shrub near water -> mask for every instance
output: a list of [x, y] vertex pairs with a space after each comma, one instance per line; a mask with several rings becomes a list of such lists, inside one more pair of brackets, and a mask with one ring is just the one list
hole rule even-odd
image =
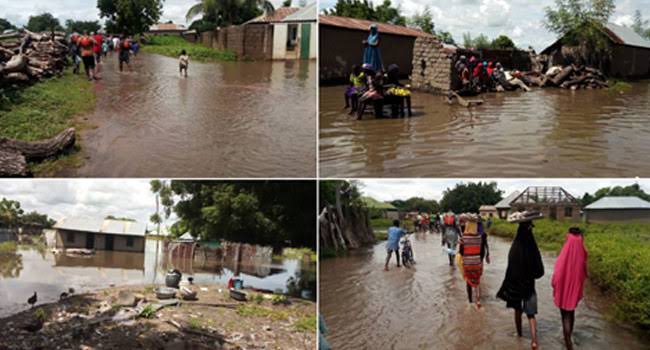
[[[613, 309], [617, 318], [631, 322], [643, 328], [650, 329], [650, 224], [580, 224], [569, 222], [545, 220], [540, 220], [535, 222], [534, 234], [538, 244], [542, 249], [559, 253], [569, 227], [578, 225], [585, 231], [585, 244], [589, 254], [588, 266], [589, 270], [589, 278], [615, 299]], [[510, 238], [514, 238], [517, 228], [517, 224], [510, 224], [504, 221], [496, 221], [489, 234]]]
[[186, 50], [191, 60], [204, 61], [233, 61], [237, 59], [236, 54], [229, 50], [218, 50], [200, 45], [201, 44], [191, 43], [180, 37], [168, 36], [157, 36], [149, 38], [148, 43], [142, 47], [143, 52], [158, 54], [176, 58], [180, 56], [182, 50]]

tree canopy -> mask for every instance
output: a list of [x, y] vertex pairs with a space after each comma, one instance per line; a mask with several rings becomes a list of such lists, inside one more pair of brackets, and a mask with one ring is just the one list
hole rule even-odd
[[244, 182], [218, 181], [200, 181], [174, 180], [169, 183], [160, 183], [161, 187], [169, 190], [159, 189], [162, 204], [168, 212], [173, 211], [179, 220], [171, 226], [171, 232], [176, 235], [188, 232], [194, 236], [206, 240], [224, 240], [274, 246], [274, 247], [295, 246], [308, 247], [315, 250], [316, 196], [316, 184], [312, 181], [248, 181]]
[[102, 28], [98, 21], [84, 21], [66, 20], [66, 31], [69, 33], [82, 33], [86, 32], [90, 33], [93, 32], [97, 32]]
[[584, 207], [604, 197], [609, 196], [635, 196], [647, 201], [650, 201], [650, 194], [646, 193], [638, 184], [632, 184], [634, 185], [625, 186], [605, 187], [598, 190], [593, 194], [585, 193], [580, 201], [580, 205]]
[[38, 224], [48, 228], [52, 227], [55, 223], [55, 221], [44, 214], [39, 213], [35, 211], [25, 213], [21, 206], [20, 202], [5, 198], [0, 199], [0, 226], [12, 228], [18, 227], [25, 224]]
[[644, 19], [643, 18], [640, 10], [636, 9], [633, 19], [633, 23], [631, 27], [635, 32], [643, 37], [648, 40], [650, 40], [650, 27], [648, 27], [649, 21]]
[[421, 212], [433, 213], [438, 212], [440, 208], [438, 202], [435, 200], [431, 200], [425, 199], [421, 197], [413, 197], [406, 200], [395, 200], [390, 203], [396, 207], [399, 211], [404, 212], [416, 211]]
[[615, 5], [613, 0], [555, 0], [555, 7], [546, 7], [544, 24], [546, 28], [560, 36], [565, 44], [575, 46], [582, 45], [587, 49], [591, 51], [604, 51], [609, 49], [609, 44], [607, 38], [603, 35], [602, 30], [615, 10]]
[[367, 0], [338, 0], [333, 9], [323, 11], [328, 15], [349, 17], [385, 23], [400, 25], [406, 25], [406, 17], [402, 15], [400, 7], [393, 7], [390, 0], [385, 0], [378, 6]]
[[46, 12], [35, 16], [30, 16], [27, 23], [26, 28], [31, 31], [35, 32], [56, 31], [60, 31], [64, 30], [60, 23], [58, 19], [51, 14]]
[[7, 20], [3, 18], [0, 18], [0, 33], [4, 32], [6, 30], [12, 30], [17, 28], [11, 23]]
[[97, 0], [97, 8], [99, 9], [101, 18], [106, 18], [111, 22], [112, 28], [111, 32], [131, 35], [140, 34], [146, 32], [150, 26], [158, 22], [162, 14], [163, 4], [163, 0]]
[[443, 192], [443, 197], [440, 203], [440, 208], [444, 211], [452, 210], [455, 213], [461, 213], [465, 212], [478, 213], [480, 205], [488, 204], [492, 204], [496, 203], [502, 199], [503, 191], [499, 190], [496, 182], [479, 182], [477, 183], [464, 183], [458, 184], [452, 189], [448, 189]]
[[271, 13], [276, 10], [269, 0], [243, 0], [239, 1], [219, 0], [202, 0], [197, 3], [188, 9], [186, 16], [188, 22], [200, 15], [202, 15], [201, 19], [194, 21], [190, 27], [199, 31], [213, 30], [219, 26], [237, 25], [243, 23], [260, 15], [264, 12]]
[[504, 35], [500, 35], [492, 41], [491, 46], [491, 48], [496, 49], [504, 49], [502, 50], [511, 49], [516, 49], [516, 45], [514, 43], [508, 36]]
[[417, 28], [423, 31], [423, 32], [433, 34], [435, 26], [434, 27], [433, 19], [430, 8], [427, 4], [421, 13], [419, 12], [415, 12], [417, 13], [407, 20], [410, 26]]

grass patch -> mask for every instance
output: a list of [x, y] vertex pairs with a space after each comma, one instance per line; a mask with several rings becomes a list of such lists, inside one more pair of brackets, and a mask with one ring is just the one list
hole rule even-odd
[[240, 316], [247, 317], [257, 317], [270, 318], [274, 320], [279, 321], [288, 319], [289, 315], [286, 311], [276, 310], [271, 309], [257, 305], [252, 305], [242, 304], [237, 307], [237, 312]]
[[143, 45], [142, 51], [147, 53], [158, 54], [170, 57], [178, 58], [180, 55], [182, 50], [186, 50], [191, 60], [207, 62], [216, 61], [234, 61], [238, 58], [235, 53], [229, 50], [218, 50], [206, 47], [199, 44], [189, 42], [182, 38], [174, 36], [155, 36], [149, 38], [149, 42], [145, 45]]
[[0, 91], [0, 137], [4, 137], [28, 141], [36, 141], [52, 137], [70, 127], [78, 127], [75, 117], [93, 111], [95, 107], [95, 97], [93, 83], [86, 80], [85, 75], [73, 75], [71, 69], [67, 69], [61, 76], [46, 80], [25, 88]]
[[282, 256], [283, 258], [292, 259], [299, 259], [297, 260], [303, 259], [303, 258], [305, 254], [309, 254], [311, 260], [314, 261], [316, 260], [317, 256], [315, 251], [309, 248], [285, 248], [283, 251]]
[[[534, 234], [537, 242], [541, 249], [558, 253], [563, 244], [569, 227], [578, 226], [585, 232], [585, 244], [589, 254], [588, 266], [589, 270], [589, 278], [613, 298], [612, 309], [618, 319], [630, 322], [644, 329], [650, 329], [650, 223], [612, 223], [604, 224], [596, 223], [588, 224], [562, 221], [540, 220], [535, 222]], [[517, 229], [517, 224], [510, 224], [502, 220], [496, 220], [489, 234], [513, 239]]]
[[316, 320], [316, 315], [312, 315], [310, 316], [306, 316], [302, 317], [296, 321], [293, 324], [296, 330], [302, 332], [315, 332], [316, 328], [317, 321]]
[[615, 81], [610, 81], [608, 89], [609, 92], [622, 94], [630, 91], [632, 87], [629, 83], [623, 81], [613, 80]]
[[154, 307], [150, 304], [149, 304], [145, 306], [141, 312], [140, 311], [139, 317], [148, 318], [152, 318], [155, 314]]
[[197, 330], [202, 328], [202, 323], [200, 319], [195, 317], [190, 317], [188, 321], [188, 326], [189, 324], [190, 329]]
[[16, 241], [7, 241], [6, 242], [0, 243], [0, 254], [3, 253], [12, 253], [16, 251], [18, 246]]
[[386, 231], [381, 231], [374, 229], [373, 228], [373, 232], [376, 239], [380, 241], [383, 241], [388, 239], [388, 232]]

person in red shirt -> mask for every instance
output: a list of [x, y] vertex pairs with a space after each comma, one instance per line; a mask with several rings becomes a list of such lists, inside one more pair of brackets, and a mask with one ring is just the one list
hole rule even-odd
[[95, 68], [95, 60], [93, 50], [95, 43], [93, 37], [89, 36], [87, 32], [86, 32], [76, 40], [80, 49], [81, 56], [87, 76], [89, 80], [96, 80]]
[[93, 38], [95, 42], [93, 46], [93, 50], [97, 64], [101, 63], [102, 50], [102, 46], [104, 39], [102, 34], [101, 33], [97, 33], [97, 34], [93, 33]]

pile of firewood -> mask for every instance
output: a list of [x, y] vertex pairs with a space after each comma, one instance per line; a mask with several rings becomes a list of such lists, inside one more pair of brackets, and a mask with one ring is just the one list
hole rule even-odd
[[608, 87], [607, 79], [601, 71], [594, 68], [583, 66], [570, 65], [561, 68], [559, 67], [552, 67], [545, 73], [545, 86], [554, 86], [572, 90], [581, 89], [591, 89]]
[[43, 78], [49, 77], [61, 72], [65, 68], [68, 49], [64, 33], [35, 33], [25, 29], [0, 35], [0, 86], [21, 83], [25, 83]]

